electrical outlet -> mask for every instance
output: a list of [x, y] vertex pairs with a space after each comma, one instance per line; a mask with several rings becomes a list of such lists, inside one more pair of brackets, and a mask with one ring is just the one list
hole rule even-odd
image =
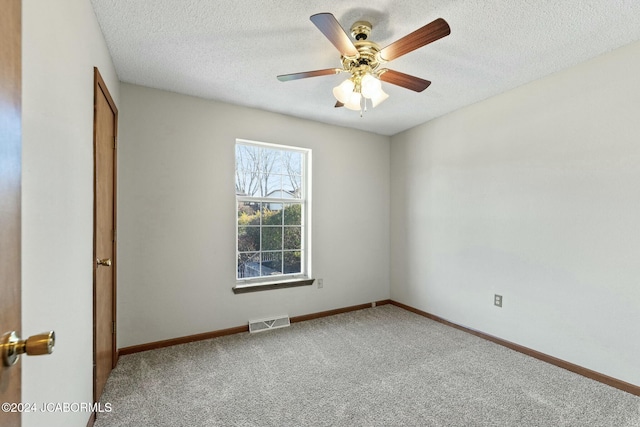
[[319, 289], [323, 288], [323, 279], [317, 279], [317, 288]]
[[502, 295], [495, 294], [494, 297], [494, 305], [500, 307], [502, 307], [502, 302], [503, 298]]

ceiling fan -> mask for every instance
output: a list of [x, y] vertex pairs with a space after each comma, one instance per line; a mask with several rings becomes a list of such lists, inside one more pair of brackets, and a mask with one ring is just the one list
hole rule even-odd
[[377, 44], [367, 40], [372, 28], [371, 22], [357, 21], [351, 27], [350, 32], [355, 41], [353, 43], [332, 13], [321, 13], [310, 16], [310, 19], [338, 50], [341, 55], [342, 68], [334, 68], [280, 75], [276, 77], [283, 82], [305, 78], [344, 73], [349, 73], [350, 77], [332, 90], [337, 100], [336, 106], [361, 111], [366, 110], [366, 99], [370, 99], [374, 108], [389, 97], [381, 88], [381, 81], [403, 87], [420, 93], [430, 85], [430, 81], [386, 68], [381, 68], [381, 65], [446, 36], [450, 34], [450, 27], [444, 19], [439, 18], [383, 48]]

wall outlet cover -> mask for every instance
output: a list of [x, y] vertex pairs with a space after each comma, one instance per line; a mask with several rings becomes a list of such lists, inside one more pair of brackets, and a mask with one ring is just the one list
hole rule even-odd
[[495, 294], [494, 297], [494, 305], [500, 307], [502, 307], [502, 299], [503, 299], [502, 295]]

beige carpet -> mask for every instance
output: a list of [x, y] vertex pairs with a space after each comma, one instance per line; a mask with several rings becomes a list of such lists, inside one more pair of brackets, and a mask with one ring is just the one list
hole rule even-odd
[[98, 415], [95, 427], [138, 426], [500, 426], [581, 426], [640, 427], [640, 398], [588, 379], [390, 305], [294, 324], [290, 327], [251, 335], [245, 333], [121, 357], [107, 384], [101, 401], [111, 403], [114, 411]]

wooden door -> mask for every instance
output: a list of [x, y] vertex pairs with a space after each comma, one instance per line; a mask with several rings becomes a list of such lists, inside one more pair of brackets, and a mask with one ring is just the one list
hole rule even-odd
[[[21, 208], [21, 0], [3, 0], [0, 15], [0, 335], [13, 330], [20, 332], [21, 326]], [[17, 403], [21, 402], [21, 362], [9, 368], [4, 367], [0, 356], [0, 403], [8, 402]], [[16, 427], [21, 425], [20, 413], [0, 411], [0, 425], [4, 427]]]
[[94, 241], [94, 333], [94, 399], [98, 402], [108, 377], [117, 360], [116, 345], [116, 205], [116, 167], [117, 109], [97, 68], [94, 68]]

